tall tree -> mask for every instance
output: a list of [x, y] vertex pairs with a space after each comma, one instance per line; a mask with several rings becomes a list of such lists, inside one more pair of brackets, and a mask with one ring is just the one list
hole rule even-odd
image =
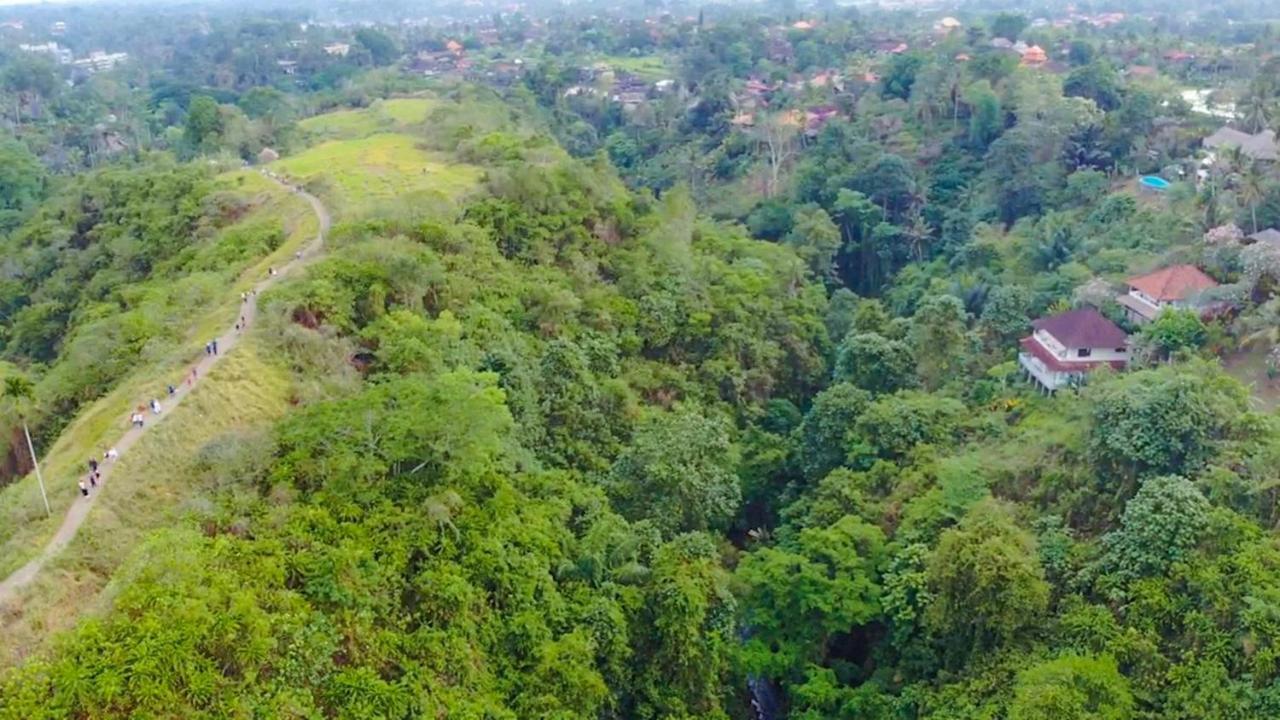
[[37, 476], [37, 480], [47, 515], [52, 514], [37, 457], [32, 442], [27, 419], [31, 405], [34, 401], [34, 385], [28, 378], [18, 375], [10, 375], [4, 379], [2, 392], [0, 397], [17, 416], [22, 425], [25, 440], [32, 464]]
[[970, 510], [956, 527], [944, 532], [927, 565], [927, 583], [934, 600], [927, 609], [925, 618], [928, 629], [943, 642], [954, 659], [964, 659], [970, 651], [989, 648], [1013, 641], [1023, 631], [1036, 625], [1048, 605], [1049, 589], [1037, 556], [1036, 542], [1032, 535], [1015, 524], [1011, 509], [995, 500], [986, 500]]
[[939, 294], [928, 297], [921, 303], [912, 319], [910, 335], [911, 346], [917, 365], [917, 372], [925, 388], [935, 389], [956, 376], [967, 357], [966, 324], [967, 313], [961, 300], [951, 295]]
[[1118, 669], [1115, 660], [1109, 657], [1098, 658], [1085, 656], [1069, 655], [1041, 663], [1019, 673], [1014, 690], [1014, 698], [1009, 709], [1008, 720], [1129, 720], [1132, 716], [1134, 701], [1128, 682]]
[[609, 473], [608, 486], [625, 514], [635, 518], [648, 518], [670, 535], [694, 530], [725, 529], [741, 503], [741, 489], [735, 473], [736, 453], [725, 421], [689, 408], [682, 408], [673, 412], [655, 414], [639, 426], [629, 447], [623, 451]]
[[779, 191], [781, 176], [799, 150], [800, 122], [789, 112], [776, 112], [762, 115], [756, 125], [753, 134], [765, 154], [768, 172], [764, 194], [766, 198], [774, 197]]
[[368, 51], [374, 64], [378, 66], [390, 65], [399, 55], [399, 51], [392, 39], [381, 31], [371, 28], [362, 28], [355, 33], [355, 40]]
[[208, 149], [212, 143], [216, 141], [222, 130], [222, 120], [217, 102], [211, 97], [207, 95], [197, 95], [192, 97], [191, 101], [188, 107], [184, 133], [186, 141], [191, 148], [198, 151]]

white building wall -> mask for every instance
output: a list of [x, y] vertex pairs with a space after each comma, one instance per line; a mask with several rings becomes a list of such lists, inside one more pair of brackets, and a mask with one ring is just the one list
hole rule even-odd
[[1077, 349], [1072, 348], [1068, 351], [1069, 355], [1062, 358], [1063, 362], [1079, 362], [1083, 363], [1098, 362], [1114, 362], [1116, 361], [1127, 362], [1129, 358], [1129, 354], [1126, 347], [1122, 352], [1117, 348], [1092, 348], [1090, 354], [1086, 357], [1079, 357]]
[[1162, 307], [1161, 303], [1151, 296], [1135, 288], [1130, 288], [1129, 295], [1150, 308], [1153, 312], [1157, 311]]

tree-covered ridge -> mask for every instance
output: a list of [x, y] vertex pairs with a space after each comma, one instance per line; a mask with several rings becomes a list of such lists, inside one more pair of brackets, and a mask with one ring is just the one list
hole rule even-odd
[[[1205, 141], [1228, 102], [1245, 132], [1273, 126], [1280, 92], [1269, 9], [1234, 4], [1123, 14], [1095, 8], [955, 9], [959, 17], [785, 3], [748, 8], [627, 3], [580, 18], [534, 1], [516, 14], [468, 6], [436, 24], [343, 25], [214, 16], [157, 30], [123, 106], [148, 108], [149, 146], [168, 151], [68, 179], [60, 176], [102, 158], [50, 161], [78, 101], [95, 113], [108, 75], [69, 87], [0, 87], [23, 141], [0, 149], [23, 172], [0, 172], [0, 246], [13, 261], [0, 288], [4, 358], [33, 373], [46, 436], [88, 399], [120, 387], [127, 365], [172, 351], [193, 315], [284, 237], [270, 207], [208, 175], [211, 158], [256, 160], [334, 203], [339, 220], [321, 257], [271, 291], [231, 370], [200, 388], [266, 388], [271, 402], [222, 435], [234, 394], [195, 442], [167, 455], [182, 483], [123, 487], [158, 531], [128, 558], [68, 554], [29, 598], [77, 605], [47, 645], [21, 635], [0, 678], [0, 717], [323, 717], [844, 718], [863, 720], [1252, 718], [1280, 715], [1276, 565], [1280, 245], [1254, 232], [1280, 223], [1276, 165]], [[1019, 350], [1035, 319], [1075, 310], [1115, 324], [1128, 356], [1044, 397], [1022, 378]], [[1190, 264], [1211, 289], [1143, 325], [1117, 299], [1137, 275]], [[0, 615], [0, 627], [40, 632], [47, 606]], [[465, 183], [434, 173], [466, 162]], [[341, 100], [345, 110], [294, 121]]]
[[[649, 205], [618, 191], [608, 172], [571, 161], [531, 174], [516, 160], [490, 169], [490, 196], [469, 206], [461, 223], [364, 221], [339, 228], [331, 255], [308, 270], [308, 277], [262, 298], [278, 317], [280, 348], [303, 375], [317, 368], [317, 343], [345, 347], [367, 373], [362, 389], [321, 391], [268, 436], [211, 456], [200, 484], [228, 488], [201, 524], [205, 532], [157, 538], [169, 560], [141, 563], [112, 614], [75, 632], [53, 660], [24, 665], [0, 694], [4, 713], [77, 712], [91, 707], [112, 714], [183, 711], [219, 715], [241, 706], [265, 713], [333, 714], [350, 717], [485, 713], [494, 716], [716, 716], [737, 699], [725, 681], [736, 641], [735, 604], [716, 532], [733, 527], [741, 504], [732, 450], [737, 424], [760, 414], [771, 397], [801, 398], [825, 374], [821, 302], [792, 253], [699, 218], [678, 193]], [[89, 695], [63, 694], [69, 675], [100, 678]], [[162, 657], [183, 670], [143, 679], [145, 667]], [[512, 223], [542, 224], [546, 231], [521, 234], [519, 248], [509, 242]], [[164, 642], [154, 636], [161, 623], [173, 629]], [[76, 657], [101, 657], [94, 669]]]
[[[65, 660], [32, 663], [4, 686], [3, 715], [102, 713], [121, 716], [153, 713], [220, 716], [240, 712], [277, 716], [416, 717], [439, 714], [493, 717], [714, 714], [722, 701], [719, 678], [733, 634], [733, 603], [714, 543], [706, 536], [682, 535], [666, 541], [651, 524], [629, 524], [610, 510], [604, 494], [560, 472], [522, 470], [511, 417], [494, 374], [454, 370], [387, 381], [345, 400], [315, 404], [278, 429], [280, 460], [242, 456], [235, 465], [278, 493], [300, 492], [299, 502], [277, 505], [247, 498], [234, 512], [207, 520], [204, 534], [178, 533], [157, 537], [110, 617], [86, 624], [59, 653]], [[211, 464], [202, 482], [213, 482], [224, 469]], [[324, 489], [310, 489], [317, 468], [323, 468]], [[350, 438], [367, 419], [370, 436]]]

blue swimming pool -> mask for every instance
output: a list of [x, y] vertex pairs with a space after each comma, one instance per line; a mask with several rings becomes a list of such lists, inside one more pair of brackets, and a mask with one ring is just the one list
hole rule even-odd
[[1156, 176], [1144, 176], [1140, 178], [1140, 183], [1146, 188], [1157, 191], [1164, 191], [1170, 188], [1171, 184], [1163, 178]]

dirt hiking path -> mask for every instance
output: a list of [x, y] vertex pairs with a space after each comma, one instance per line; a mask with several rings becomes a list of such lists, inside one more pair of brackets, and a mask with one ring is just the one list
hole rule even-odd
[[[33, 581], [43, 567], [73, 540], [93, 507], [98, 496], [108, 489], [114, 462], [101, 462], [99, 469], [102, 476], [88, 497], [79, 499], [71, 505], [60, 527], [41, 553], [0, 582], [0, 607], [11, 602], [19, 591]], [[194, 377], [189, 370], [187, 378], [174, 386], [178, 389], [174, 395], [161, 398], [163, 413], [156, 415], [147, 410], [144, 414], [147, 423], [142, 427], [132, 427], [113, 446], [122, 457], [149, 430], [163, 421], [204, 378], [219, 361], [237, 345], [242, 333], [232, 328], [216, 339], [219, 354], [205, 354], [194, 366]], [[301, 250], [299, 255], [280, 267], [275, 274], [256, 284], [241, 305], [241, 313], [248, 326], [254, 326], [257, 312], [257, 294], [271, 287], [283, 277], [312, 261], [320, 252], [331, 225], [331, 217], [327, 209], [318, 198], [284, 182], [273, 175], [263, 173], [270, 179], [308, 201], [320, 222], [317, 236]], [[139, 398], [139, 405], [148, 405], [150, 398]], [[88, 474], [85, 465], [84, 476]]]

